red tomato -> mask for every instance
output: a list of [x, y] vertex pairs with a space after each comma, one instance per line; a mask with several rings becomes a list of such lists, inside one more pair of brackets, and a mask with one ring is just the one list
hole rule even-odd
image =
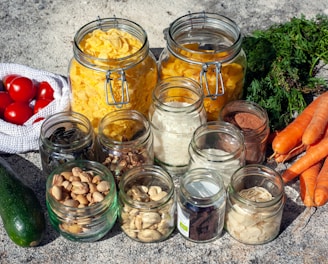
[[12, 80], [18, 77], [22, 77], [20, 75], [16, 74], [8, 74], [10, 75], [6, 75], [3, 79], [3, 82], [6, 90], [9, 91], [10, 85]]
[[21, 102], [29, 102], [33, 100], [36, 95], [36, 88], [34, 85], [32, 80], [26, 77], [19, 77], [14, 79], [10, 82], [9, 93], [11, 97], [14, 101]]
[[54, 91], [53, 89], [49, 83], [45, 81], [43, 81], [39, 83], [37, 98], [38, 99], [48, 99], [53, 100], [54, 98], [53, 93], [54, 95]]
[[10, 96], [8, 92], [4, 91], [0, 91], [0, 117], [3, 117], [4, 112], [6, 107], [13, 102], [13, 101]]
[[14, 102], [12, 103], [6, 107], [4, 114], [4, 120], [6, 121], [14, 124], [21, 125], [27, 121], [33, 114], [33, 111], [31, 107], [29, 107], [28, 103], [20, 102]]
[[37, 100], [36, 100], [33, 111], [34, 115], [35, 114], [38, 112], [50, 103], [53, 100], [45, 99], [39, 99]]
[[40, 117], [36, 119], [33, 121], [33, 125], [34, 124], [45, 119], [44, 117]]

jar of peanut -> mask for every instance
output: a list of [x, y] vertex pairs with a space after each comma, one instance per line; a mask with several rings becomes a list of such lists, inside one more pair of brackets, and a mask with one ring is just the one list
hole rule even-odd
[[204, 104], [207, 114], [208, 121], [212, 121], [217, 120], [221, 109], [227, 102], [241, 98], [243, 89], [246, 67], [246, 55], [241, 47], [242, 41], [241, 31], [234, 21], [224, 16], [212, 13], [201, 12], [199, 13], [193, 13], [180, 17], [173, 22], [165, 33], [167, 45], [161, 54], [159, 60], [159, 70], [160, 78], [164, 79], [170, 76], [182, 76], [192, 78], [199, 82], [203, 89], [205, 95]]
[[78, 30], [74, 38], [74, 44], [73, 48], [74, 56], [69, 65], [69, 80], [72, 92], [71, 106], [73, 111], [81, 113], [88, 117], [96, 133], [100, 119], [108, 113], [120, 109], [135, 109], [146, 115], [151, 101], [151, 93], [157, 82], [158, 76], [156, 61], [150, 50], [147, 35], [143, 28], [139, 25], [129, 20], [118, 18], [106, 18], [96, 20], [89, 23]]

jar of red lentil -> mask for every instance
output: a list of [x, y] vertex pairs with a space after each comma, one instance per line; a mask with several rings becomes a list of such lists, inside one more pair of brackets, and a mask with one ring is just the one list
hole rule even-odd
[[143, 28], [139, 25], [129, 20], [118, 18], [106, 18], [93, 21], [85, 25], [78, 30], [74, 38], [74, 44], [73, 48], [74, 56], [69, 65], [69, 79], [72, 92], [72, 97], [71, 106], [73, 111], [84, 114], [90, 121], [97, 134], [99, 120], [108, 113], [120, 109], [132, 109], [137, 110], [146, 115], [151, 101], [151, 93], [157, 82], [158, 75], [156, 61], [154, 56], [150, 51], [147, 35]]
[[259, 164], [264, 162], [266, 155], [267, 143], [270, 131], [269, 122], [268, 116], [266, 111], [259, 105], [253, 102], [244, 100], [236, 100], [226, 104], [223, 108], [220, 114], [220, 119], [224, 121], [229, 122], [237, 126], [242, 132], [244, 136], [244, 140], [246, 149], [246, 164]]
[[205, 95], [204, 104], [207, 113], [207, 117], [209, 121], [217, 120], [220, 110], [227, 102], [241, 98], [243, 88], [246, 66], [246, 56], [241, 46], [242, 42], [242, 38], [240, 30], [236, 23], [227, 17], [213, 13], [200, 12], [188, 14], [176, 19], [165, 33], [167, 45], [161, 54], [159, 60], [159, 71], [161, 80], [170, 76], [182, 76], [192, 78], [201, 83]]

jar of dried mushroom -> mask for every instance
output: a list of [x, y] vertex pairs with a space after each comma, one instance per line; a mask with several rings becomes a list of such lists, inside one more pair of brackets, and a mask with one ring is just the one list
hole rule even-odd
[[223, 229], [226, 200], [226, 190], [221, 176], [214, 170], [202, 168], [198, 168], [187, 171], [180, 179], [180, 185], [177, 197], [178, 197], [177, 212], [177, 227], [182, 236], [194, 242], [208, 242], [218, 238], [221, 234]]
[[153, 92], [153, 98], [149, 113], [149, 120], [154, 138], [154, 150], [155, 162], [164, 168], [173, 176], [178, 176], [183, 174], [187, 169], [189, 161], [188, 148], [192, 136], [195, 129], [206, 122], [206, 113], [203, 104], [203, 93], [198, 83], [190, 78], [180, 77], [170, 77], [158, 83]]
[[244, 137], [240, 130], [232, 124], [222, 121], [210, 121], [196, 129], [189, 145], [189, 154], [190, 156], [189, 169], [198, 168], [210, 168], [215, 170], [222, 176], [225, 187], [227, 187], [234, 172], [239, 168], [245, 165], [245, 154]]
[[225, 228], [234, 239], [246, 244], [261, 244], [266, 243], [272, 240], [279, 234], [285, 200], [284, 186], [281, 176], [275, 170], [263, 165], [251, 164], [243, 167], [236, 171], [232, 177], [228, 190], [227, 207], [226, 211]]
[[227, 103], [222, 109], [220, 115], [220, 119], [224, 121], [229, 122], [237, 126], [242, 132], [244, 136], [245, 145], [246, 151], [246, 163], [251, 164], [259, 164], [264, 162], [266, 155], [267, 143], [270, 132], [269, 121], [268, 116], [266, 110], [259, 105], [253, 102], [244, 100], [237, 100]]
[[42, 166], [44, 174], [48, 175], [56, 168], [67, 161], [86, 159], [87, 160], [96, 160], [95, 147], [95, 136], [90, 121], [82, 114], [70, 111], [66, 111], [51, 115], [45, 119], [41, 127], [39, 141], [39, 148]]
[[68, 162], [58, 167], [49, 175], [46, 185], [46, 203], [50, 221], [53, 227], [65, 238], [73, 241], [84, 242], [91, 242], [96, 241], [104, 237], [113, 226], [117, 218], [118, 210], [116, 187], [114, 179], [109, 170], [102, 164], [92, 161], [80, 160]]
[[154, 157], [153, 148], [153, 138], [148, 121], [144, 115], [135, 110], [130, 110], [125, 109], [121, 110], [117, 110], [109, 113], [100, 120], [97, 138], [98, 144], [98, 161], [105, 165], [113, 174], [117, 184], [118, 185], [123, 174], [131, 168], [147, 164], [153, 164]]
[[84, 114], [90, 121], [95, 131], [97, 132], [99, 120], [109, 112], [120, 109], [135, 109], [146, 115], [151, 101], [151, 93], [157, 82], [158, 77], [156, 61], [150, 50], [147, 35], [143, 28], [139, 25], [129, 20], [114, 17], [110, 18], [98, 19], [87, 24], [78, 30], [74, 38], [73, 49], [74, 57], [71, 61], [69, 68], [69, 77], [72, 93], [72, 97], [71, 106], [73, 111]]
[[191, 13], [180, 17], [171, 23], [169, 28], [165, 31], [165, 35], [167, 43], [166, 47], [161, 54], [159, 60], [159, 70], [160, 78], [164, 79], [171, 76], [182, 76], [192, 78], [200, 83], [205, 95], [204, 100], [204, 104], [207, 114], [208, 121], [217, 120], [220, 110], [227, 102], [238, 99], [242, 97], [243, 88], [246, 68], [246, 56], [242, 48], [242, 38], [240, 30], [236, 23], [230, 19], [219, 14], [203, 12]]
[[175, 211], [176, 209], [174, 184], [170, 175], [161, 167], [154, 165], [143, 165], [145, 166], [135, 167], [125, 173], [119, 185], [119, 219], [121, 228], [128, 237], [140, 242], [157, 242], [162, 241], [169, 237], [175, 227]]

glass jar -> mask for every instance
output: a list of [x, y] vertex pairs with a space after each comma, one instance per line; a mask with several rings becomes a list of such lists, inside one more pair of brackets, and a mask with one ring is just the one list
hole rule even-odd
[[225, 187], [227, 187], [234, 172], [239, 168], [245, 165], [245, 153], [244, 138], [240, 130], [232, 124], [221, 121], [210, 121], [198, 128], [194, 133], [189, 146], [189, 152], [190, 158], [189, 167], [190, 169], [199, 168], [210, 168], [217, 171], [223, 179]]
[[120, 18], [105, 18], [103, 19], [98, 19], [87, 24], [78, 30], [74, 38], [74, 44], [73, 48], [74, 56], [69, 65], [69, 79], [72, 92], [72, 97], [71, 106], [73, 111], [84, 114], [90, 121], [97, 134], [100, 119], [109, 112], [120, 109], [135, 109], [146, 115], [148, 111], [151, 100], [151, 93], [157, 82], [158, 78], [158, 72], [155, 58], [150, 50], [147, 35], [143, 28], [139, 25], [131, 21]]
[[161, 54], [159, 60], [159, 70], [160, 78], [164, 79], [170, 76], [182, 76], [192, 78], [200, 83], [205, 95], [204, 100], [204, 104], [207, 114], [208, 121], [213, 121], [218, 119], [219, 113], [224, 104], [233, 100], [240, 99], [242, 95], [246, 69], [246, 56], [242, 48], [242, 38], [240, 30], [234, 21], [224, 16], [214, 13], [200, 12], [198, 13], [191, 13], [180, 17], [171, 23], [169, 28], [165, 33], [167, 43], [166, 47]]
[[246, 148], [246, 164], [260, 164], [264, 162], [266, 155], [267, 143], [270, 132], [269, 121], [267, 113], [261, 106], [253, 102], [244, 100], [236, 100], [226, 104], [221, 111], [220, 115], [220, 119], [224, 121], [229, 122], [235, 125], [240, 129], [241, 129], [243, 134]]
[[226, 190], [221, 176], [217, 172], [217, 171], [204, 168], [198, 168], [187, 171], [180, 179], [180, 185], [177, 197], [178, 197], [177, 210], [177, 227], [182, 236], [194, 242], [209, 242], [219, 237], [222, 232], [224, 224], [224, 220], [226, 200]]
[[134, 167], [146, 164], [153, 164], [154, 160], [153, 143], [153, 139], [149, 123], [145, 116], [136, 110], [123, 109], [111, 112], [104, 116], [100, 122], [97, 138], [98, 146], [98, 161], [105, 165], [113, 174], [117, 184], [118, 185], [123, 174], [128, 170]]
[[162, 168], [155, 165], [143, 165], [145, 166], [135, 167], [125, 173], [119, 184], [119, 218], [121, 228], [125, 234], [134, 240], [145, 243], [162, 241], [169, 237], [175, 227], [175, 212], [176, 208], [175, 197], [175, 189], [171, 176]]
[[96, 158], [94, 141], [95, 141], [94, 133], [90, 121], [82, 114], [70, 111], [55, 113], [45, 119], [41, 127], [39, 141], [39, 148], [42, 166], [44, 174], [48, 175], [57, 167], [64, 163], [69, 161], [82, 159], [91, 160], [95, 160]]
[[50, 221], [55, 230], [68, 240], [82, 242], [91, 242], [99, 240], [106, 235], [116, 222], [118, 210], [116, 187], [113, 176], [107, 168], [98, 162], [83, 160], [66, 162], [58, 167], [51, 173], [47, 179], [46, 188], [46, 203]]
[[187, 169], [189, 161], [188, 147], [194, 131], [198, 127], [206, 122], [206, 113], [203, 104], [203, 93], [198, 83], [191, 79], [183, 77], [170, 77], [160, 82], [154, 90], [152, 103], [149, 112], [149, 119], [154, 137], [154, 150], [155, 162], [166, 169], [172, 176], [182, 175]]
[[226, 229], [232, 237], [241, 242], [247, 244], [263, 244], [273, 240], [279, 234], [285, 200], [285, 196], [283, 182], [281, 176], [274, 170], [266, 166], [257, 164], [249, 164], [236, 171], [232, 177], [228, 190], [225, 226]]

